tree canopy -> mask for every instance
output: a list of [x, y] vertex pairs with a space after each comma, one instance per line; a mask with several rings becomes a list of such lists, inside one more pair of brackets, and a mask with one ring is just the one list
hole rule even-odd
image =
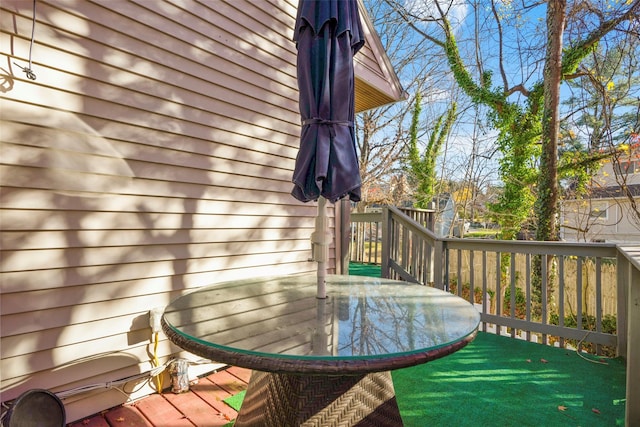
[[[638, 37], [638, 15], [640, 0], [622, 2], [610, 1], [585, 1], [568, 3], [566, 7], [548, 12], [548, 3], [520, 4], [516, 2], [448, 1], [422, 1], [404, 2], [384, 0], [386, 21], [397, 23], [398, 17], [405, 23], [403, 30], [394, 25], [394, 31], [405, 31], [403, 39], [385, 38], [391, 47], [413, 55], [405, 55], [401, 74], [413, 62], [430, 58], [430, 71], [412, 79], [402, 79], [425, 93], [434, 76], [450, 76], [453, 84], [445, 86], [462, 107], [459, 119], [449, 130], [458, 131], [467, 125], [473, 112], [486, 111], [485, 131], [494, 135], [502, 191], [490, 206], [494, 219], [502, 225], [502, 238], [512, 239], [527, 222], [543, 225], [546, 231], [537, 237], [554, 240], [555, 232], [547, 226], [555, 220], [558, 180], [572, 175], [574, 179], [601, 155], [592, 146], [581, 149], [564, 144], [566, 116], [578, 117], [578, 111], [568, 112], [565, 93], [573, 82], [583, 86], [585, 78], [601, 80], [589, 63], [595, 59], [594, 52], [605, 51], [613, 53], [615, 46], [638, 46], [629, 40]], [[631, 128], [614, 131], [619, 144], [637, 130], [637, 118]], [[446, 107], [441, 107], [437, 114], [431, 111], [429, 123], [437, 123], [437, 117], [443, 117]], [[398, 136], [400, 147], [411, 147], [410, 138]], [[630, 63], [628, 73], [638, 73], [637, 63]], [[546, 48], [555, 31], [556, 37], [553, 49]], [[549, 104], [552, 98], [566, 100], [561, 104]], [[408, 121], [412, 115], [406, 107], [403, 119]], [[398, 127], [397, 135], [413, 133]], [[431, 125], [430, 136], [437, 134], [436, 126]], [[424, 160], [430, 144], [424, 143]], [[553, 51], [559, 56], [552, 63]], [[607, 117], [620, 117], [610, 113]], [[415, 151], [408, 156], [415, 158]]]

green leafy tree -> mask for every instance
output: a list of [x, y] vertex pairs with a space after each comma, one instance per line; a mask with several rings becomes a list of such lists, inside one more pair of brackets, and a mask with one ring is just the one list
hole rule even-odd
[[[444, 51], [451, 71], [458, 85], [474, 103], [488, 108], [490, 124], [499, 132], [496, 143], [501, 156], [499, 172], [503, 190], [498, 200], [489, 206], [495, 219], [501, 226], [501, 239], [514, 239], [522, 226], [534, 218], [543, 229], [538, 235], [542, 240], [556, 239], [554, 229], [547, 227], [556, 219], [558, 179], [548, 179], [557, 175], [557, 124], [550, 125], [552, 105], [544, 98], [550, 89], [551, 81], [556, 88], [559, 80], [566, 81], [575, 78], [581, 64], [602, 38], [614, 30], [622, 23], [637, 19], [640, 0], [628, 1], [607, 9], [607, 14], [598, 11], [598, 7], [574, 7], [579, 11], [586, 11], [581, 15], [575, 12], [583, 25], [580, 31], [573, 31], [568, 46], [563, 46], [561, 36], [556, 39], [555, 52], [561, 52], [561, 56], [546, 68], [540, 79], [530, 78], [536, 73], [522, 72], [527, 78], [519, 83], [510, 85], [504, 50], [505, 45], [504, 10], [499, 2], [473, 3], [476, 11], [489, 9], [495, 20], [494, 31], [497, 69], [502, 83], [497, 85], [492, 82], [493, 72], [487, 68], [478, 51], [482, 45], [481, 39], [476, 40], [476, 68], [468, 67], [459, 50], [457, 37], [448, 16], [455, 3], [435, 0], [427, 3], [429, 13], [417, 12], [413, 1], [412, 8], [393, 0], [386, 0], [416, 32]], [[547, 41], [550, 30], [562, 35], [552, 19], [540, 36]], [[513, 22], [516, 29], [531, 6], [523, 6], [523, 10], [516, 13]], [[440, 35], [424, 30], [426, 22], [438, 24]], [[549, 13], [549, 19], [556, 18], [563, 22], [565, 17], [563, 9]], [[525, 56], [530, 54], [521, 50], [520, 55]], [[542, 58], [536, 58], [531, 63], [539, 62]], [[534, 210], [535, 199], [540, 200]], [[524, 68], [532, 65], [523, 63]]]
[[426, 146], [423, 152], [420, 152], [419, 144], [419, 127], [422, 97], [419, 92], [416, 96], [411, 125], [409, 131], [409, 174], [411, 178], [411, 183], [414, 189], [414, 198], [416, 207], [425, 209], [430, 207], [430, 203], [435, 195], [437, 178], [436, 169], [436, 160], [456, 118], [456, 103], [454, 102], [448, 111], [437, 118], [430, 135]]
[[[543, 38], [547, 44], [543, 74], [539, 77], [510, 86], [504, 58], [505, 36], [501, 6], [496, 2], [491, 2], [490, 8], [495, 20], [495, 40], [498, 68], [502, 82], [501, 86], [492, 84], [492, 71], [487, 69], [479, 53], [481, 41], [476, 39], [476, 74], [467, 66], [459, 49], [457, 37], [448, 15], [455, 3], [435, 0], [428, 3], [428, 13], [418, 9], [410, 10], [392, 0], [388, 0], [413, 28], [436, 46], [443, 49], [456, 82], [474, 103], [488, 107], [490, 122], [498, 132], [497, 145], [502, 156], [500, 162], [500, 178], [503, 184], [503, 190], [497, 202], [490, 205], [495, 219], [501, 226], [501, 239], [514, 239], [521, 228], [529, 219], [535, 218], [537, 240], [557, 240], [556, 224], [558, 196], [558, 111], [560, 82], [574, 78], [582, 62], [604, 37], [624, 22], [637, 19], [640, 0], [629, 1], [617, 7], [614, 13], [607, 15], [587, 6], [587, 12], [594, 14], [596, 19], [581, 16], [583, 22], [596, 23], [586, 30], [575, 34], [567, 46], [563, 45], [563, 32], [566, 19], [565, 1], [547, 2], [546, 26]], [[537, 286], [533, 294], [540, 295], [543, 281], [541, 263], [539, 258], [534, 268]], [[418, 25], [419, 21], [437, 23], [441, 31], [440, 37], [428, 32]], [[482, 9], [480, 3], [474, 3], [477, 11]], [[552, 282], [548, 275], [546, 282], [550, 288]], [[551, 274], [552, 269], [548, 268], [546, 273]], [[514, 99], [516, 93], [522, 97]]]
[[474, 103], [485, 105], [490, 108], [489, 118], [494, 128], [498, 130], [497, 147], [502, 154], [499, 170], [503, 186], [503, 190], [497, 202], [489, 204], [494, 220], [501, 225], [501, 238], [507, 240], [514, 239], [522, 225], [531, 214], [534, 197], [532, 186], [536, 179], [535, 161], [539, 155], [539, 146], [533, 142], [538, 140], [541, 131], [542, 97], [542, 84], [537, 84], [529, 94], [527, 105], [523, 108], [516, 102], [509, 99], [510, 94], [499, 87], [495, 89], [492, 84], [492, 72], [485, 72], [476, 81], [463, 61], [457, 45], [457, 41], [449, 21], [443, 11], [439, 8], [441, 15], [441, 23], [445, 37], [444, 41], [437, 41], [445, 50], [455, 80]]

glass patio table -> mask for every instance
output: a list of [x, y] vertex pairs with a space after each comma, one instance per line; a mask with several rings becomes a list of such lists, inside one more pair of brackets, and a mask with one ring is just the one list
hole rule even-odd
[[390, 370], [421, 364], [448, 355], [462, 348], [475, 338], [480, 317], [473, 305], [459, 297], [430, 287], [374, 277], [328, 275], [326, 281], [327, 299], [316, 299], [316, 275], [267, 277], [221, 283], [206, 287], [177, 298], [166, 307], [162, 320], [163, 331], [174, 344], [195, 354], [222, 363], [252, 369], [252, 375], [235, 426], [318, 426], [345, 425], [400, 426], [402, 422], [396, 401]]

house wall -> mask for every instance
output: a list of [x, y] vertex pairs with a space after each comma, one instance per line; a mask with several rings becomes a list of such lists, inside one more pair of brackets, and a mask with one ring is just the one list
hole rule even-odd
[[618, 173], [614, 170], [615, 160], [608, 159], [603, 161], [601, 168], [594, 178], [595, 183], [600, 187], [617, 186], [622, 182], [628, 185], [640, 184], [640, 142], [632, 145], [628, 153], [620, 154], [617, 159], [618, 165]]
[[[298, 203], [289, 193], [299, 137], [294, 45], [291, 38], [296, 9], [294, 0], [208, 2], [182, 1], [37, 1], [37, 20], [32, 58], [36, 81], [28, 80], [16, 64], [27, 65], [32, 24], [32, 1], [2, 0], [0, 17], [3, 85], [1, 98], [2, 265], [1, 348], [2, 402], [33, 388], [61, 390], [118, 379], [149, 370], [152, 349], [148, 310], [165, 305], [183, 292], [210, 283], [259, 275], [314, 272], [315, 264], [308, 262], [316, 205]], [[102, 390], [66, 400], [68, 422], [125, 401], [120, 392]], [[157, 349], [162, 363], [179, 351], [162, 336]], [[133, 381], [126, 388], [134, 390], [144, 385]]]
[[[640, 242], [640, 224], [634, 212], [630, 201], [626, 198], [600, 198], [596, 199], [568, 200], [562, 201], [562, 214], [561, 223], [562, 239], [569, 241], [589, 242], [598, 241], [616, 243], [625, 243]], [[636, 202], [640, 207], [640, 198]]]
[[[640, 197], [634, 196], [635, 208], [627, 196], [612, 197], [612, 193], [604, 194], [607, 189], [618, 189], [622, 185], [626, 185], [632, 194], [638, 194], [636, 188], [640, 183], [640, 147], [633, 143], [628, 153], [619, 155], [617, 160], [608, 159], [603, 162], [592, 182], [594, 194], [591, 198], [579, 199], [570, 199], [562, 201], [562, 215], [561, 226], [562, 238], [569, 241], [603, 241], [617, 243], [640, 242], [640, 220], [636, 212], [640, 207]], [[615, 171], [613, 165], [619, 165]]]
[[[315, 263], [308, 262], [316, 205], [299, 203], [288, 193], [299, 140], [295, 47], [292, 38], [297, 0], [237, 0], [206, 2], [180, 0], [134, 1], [37, 0], [35, 35], [32, 57], [36, 81], [27, 79], [20, 67], [28, 65], [33, 5], [32, 0], [3, 0], [0, 4], [0, 41], [2, 82], [0, 86], [1, 277], [1, 400], [5, 402], [34, 387], [62, 391], [95, 384], [98, 390], [77, 394], [65, 400], [68, 422], [121, 403], [128, 399], [120, 392], [103, 388], [105, 383], [149, 371], [154, 348], [149, 323], [149, 310], [164, 306], [182, 293], [206, 284], [261, 275], [315, 272]], [[379, 63], [380, 46], [373, 43], [364, 47], [358, 79], [374, 89], [390, 74]], [[355, 95], [367, 109], [375, 106], [375, 98], [397, 97], [400, 84], [395, 80], [365, 103], [366, 94]], [[161, 335], [156, 351], [161, 363], [184, 354]], [[123, 387], [133, 398], [153, 391], [152, 384], [135, 380]], [[335, 247], [331, 245], [329, 270], [335, 270]], [[334, 208], [329, 205], [330, 227], [334, 227]]]

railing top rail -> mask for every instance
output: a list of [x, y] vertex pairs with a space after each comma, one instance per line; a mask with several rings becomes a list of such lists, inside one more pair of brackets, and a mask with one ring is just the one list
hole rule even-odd
[[361, 213], [351, 213], [351, 219], [350, 217], [351, 222], [378, 222], [382, 221], [382, 212], [365, 212]]
[[435, 211], [434, 209], [430, 209], [412, 208], [397, 208], [403, 211], [423, 212], [428, 213], [434, 213]]
[[509, 252], [542, 255], [560, 255], [594, 257], [615, 257], [617, 252], [617, 245], [606, 243], [591, 243], [587, 244], [583, 243], [547, 241], [543, 242], [539, 241], [513, 241], [482, 239], [477, 239], [441, 238], [447, 248], [485, 251], [494, 252]]
[[421, 235], [427, 239], [432, 241], [443, 240], [430, 230], [426, 229], [420, 224], [405, 214], [399, 209], [391, 206], [387, 207], [393, 216], [394, 214], [394, 219], [408, 227], [414, 232]]
[[[613, 243], [594, 243], [564, 242], [549, 241], [543, 242], [538, 241], [512, 240], [473, 239], [447, 238], [438, 236], [432, 231], [425, 228], [406, 214], [406, 210], [418, 210], [411, 208], [399, 208], [392, 206], [387, 206], [394, 219], [429, 241], [441, 241], [448, 249], [456, 249], [508, 253], [519, 253], [537, 255], [558, 255], [592, 257], [609, 258], [615, 258], [619, 249], [625, 255], [636, 268], [640, 269], [640, 246], [620, 246]], [[382, 221], [382, 211], [376, 212], [352, 213], [351, 221], [355, 223], [364, 222], [377, 222]]]
[[623, 245], [619, 245], [618, 248], [619, 252], [638, 270], [640, 270], [640, 246]]

